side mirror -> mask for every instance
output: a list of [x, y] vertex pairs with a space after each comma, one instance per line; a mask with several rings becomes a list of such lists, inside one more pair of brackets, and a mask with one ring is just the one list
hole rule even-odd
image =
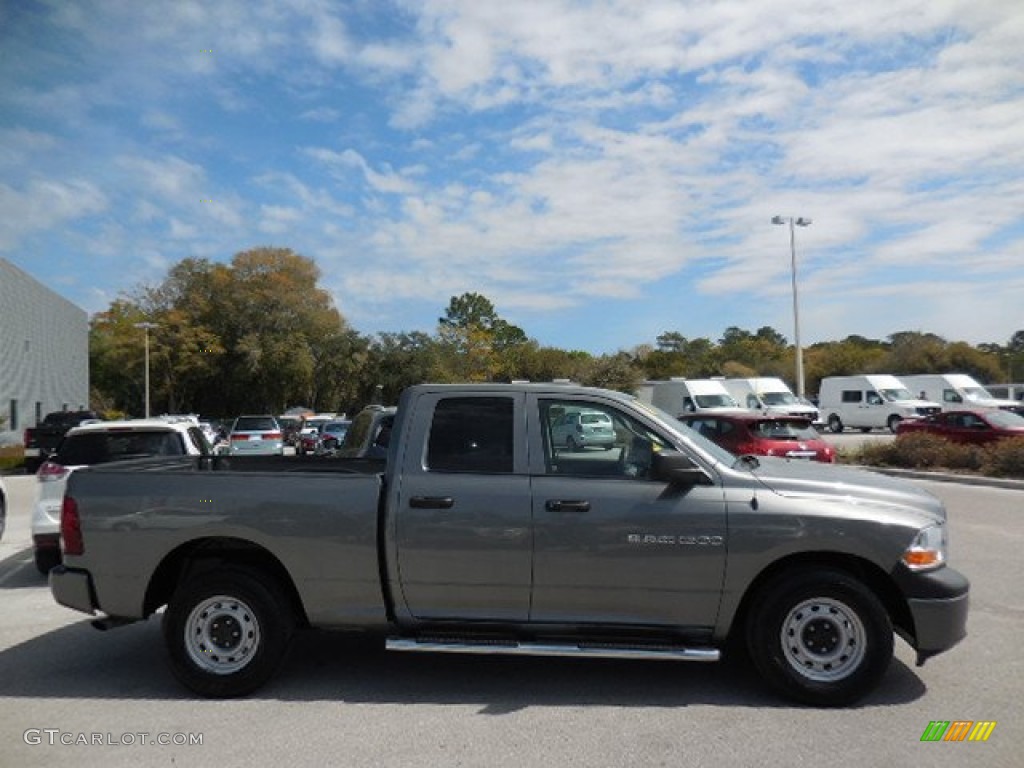
[[697, 485], [712, 485], [712, 480], [704, 470], [685, 454], [677, 451], [660, 451], [653, 454], [651, 473], [653, 479], [665, 481], [675, 485], [690, 487]]

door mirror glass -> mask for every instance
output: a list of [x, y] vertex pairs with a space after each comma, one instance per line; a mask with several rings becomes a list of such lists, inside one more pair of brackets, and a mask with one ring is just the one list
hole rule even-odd
[[654, 453], [652, 472], [653, 479], [662, 480], [679, 486], [709, 485], [713, 483], [706, 472], [689, 457], [677, 451], [665, 450]]

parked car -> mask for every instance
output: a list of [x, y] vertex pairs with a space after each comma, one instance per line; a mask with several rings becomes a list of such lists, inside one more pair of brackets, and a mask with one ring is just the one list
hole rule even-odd
[[820, 381], [819, 408], [821, 417], [832, 433], [840, 433], [847, 427], [856, 428], [866, 433], [873, 428], [888, 428], [894, 435], [901, 421], [919, 419], [941, 411], [941, 406], [935, 402], [918, 398], [895, 376], [884, 374], [825, 377]]
[[235, 420], [229, 432], [227, 454], [232, 455], [283, 455], [284, 449], [283, 434], [280, 426], [275, 417], [268, 415], [242, 415]]
[[297, 455], [314, 455], [333, 454], [343, 443], [351, 423], [346, 420], [332, 420], [319, 425], [297, 435], [296, 450]]
[[393, 406], [370, 405], [360, 411], [353, 420], [343, 443], [338, 451], [338, 455], [344, 458], [359, 458], [382, 459], [386, 458], [397, 408]]
[[577, 411], [567, 411], [556, 417], [551, 425], [551, 440], [554, 446], [564, 447], [573, 452], [582, 451], [589, 447], [599, 447], [605, 450], [610, 450], [616, 442], [616, 434], [612, 421], [606, 413], [596, 410], [581, 410]]
[[153, 456], [202, 456], [210, 453], [205, 437], [199, 427], [191, 421], [160, 418], [101, 422], [74, 427], [68, 431], [55, 454], [37, 469], [37, 497], [31, 525], [35, 563], [38, 570], [44, 574], [61, 561], [59, 530], [62, 502], [68, 477], [78, 468], [133, 458]]
[[298, 437], [302, 427], [302, 416], [298, 415], [284, 415], [277, 418], [282, 430], [284, 445], [297, 446]]
[[986, 444], [1000, 439], [1016, 437], [1024, 437], [1024, 417], [1010, 411], [992, 410], [979, 410], [975, 411], [947, 411], [918, 420], [902, 422], [897, 429], [898, 435], [922, 432], [934, 434], [958, 443], [971, 444]]
[[828, 463], [835, 463], [835, 449], [825, 441], [814, 428], [809, 418], [767, 414], [762, 412], [743, 413], [710, 413], [685, 415], [679, 420], [735, 455], [753, 454], [798, 459], [807, 459]]
[[100, 416], [94, 411], [81, 409], [76, 411], [57, 411], [46, 414], [42, 422], [24, 430], [23, 437], [25, 465], [27, 471], [34, 472], [48, 457], [54, 453], [68, 430], [76, 426], [101, 420]]

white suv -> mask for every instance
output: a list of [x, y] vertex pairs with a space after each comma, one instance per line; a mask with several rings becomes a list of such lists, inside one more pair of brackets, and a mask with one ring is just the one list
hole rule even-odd
[[37, 469], [38, 492], [32, 520], [32, 533], [36, 567], [44, 574], [61, 562], [60, 537], [60, 515], [67, 478], [76, 469], [85, 466], [148, 456], [193, 456], [210, 455], [211, 449], [197, 422], [193, 419], [169, 417], [163, 418], [97, 422], [73, 428], [67, 432], [56, 453]]

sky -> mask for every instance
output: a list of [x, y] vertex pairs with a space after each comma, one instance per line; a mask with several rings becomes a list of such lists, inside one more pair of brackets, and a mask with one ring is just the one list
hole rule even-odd
[[[1006, 343], [1024, 324], [1024, 17], [1019, 0], [713, 0], [349, 0], [0, 1], [0, 255], [92, 314], [141, 285], [159, 283], [171, 266], [188, 257], [228, 262], [235, 253], [259, 246], [286, 247], [315, 260], [342, 316], [360, 333], [434, 331], [451, 297], [473, 291], [491, 299], [499, 315], [544, 345], [602, 354], [652, 343], [664, 331], [717, 340], [727, 327], [772, 327], [793, 341], [792, 263], [795, 251], [802, 343], [921, 330], [954, 341]], [[774, 217], [811, 219], [804, 227], [772, 226]]]

